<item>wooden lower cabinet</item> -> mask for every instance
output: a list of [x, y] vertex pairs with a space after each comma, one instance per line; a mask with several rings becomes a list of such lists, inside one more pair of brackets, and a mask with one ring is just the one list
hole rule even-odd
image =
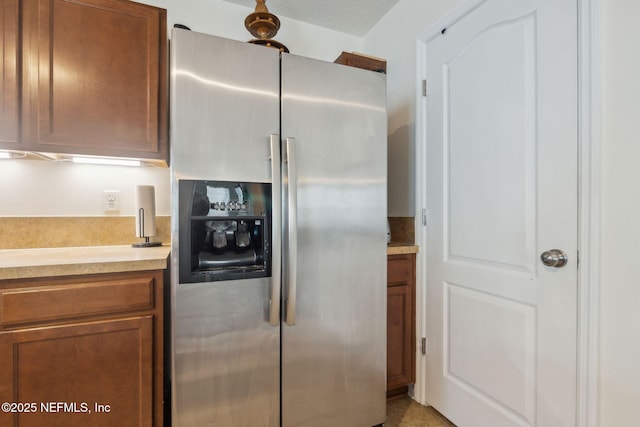
[[387, 398], [407, 393], [409, 385], [415, 383], [415, 355], [416, 351], [415, 326], [415, 254], [388, 255], [387, 284]]
[[162, 384], [163, 373], [162, 308], [162, 272], [130, 273], [0, 282], [0, 402], [9, 402], [11, 406], [0, 411], [0, 426], [163, 426]]

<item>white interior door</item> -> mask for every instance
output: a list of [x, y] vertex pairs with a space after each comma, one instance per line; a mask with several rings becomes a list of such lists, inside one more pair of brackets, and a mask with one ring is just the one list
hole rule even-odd
[[[471, 12], [458, 19], [426, 43], [426, 204], [429, 215], [426, 237], [426, 332], [428, 344], [426, 390], [427, 401], [460, 427], [540, 426], [545, 427], [575, 426], [576, 405], [577, 239], [577, 6], [574, 0], [486, 0]], [[562, 268], [543, 265], [541, 253], [558, 248], [566, 253], [569, 261]]]

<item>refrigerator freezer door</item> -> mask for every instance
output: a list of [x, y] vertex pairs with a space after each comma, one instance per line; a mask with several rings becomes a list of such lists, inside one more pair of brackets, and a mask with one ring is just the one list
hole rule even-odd
[[174, 28], [171, 43], [171, 165], [174, 170], [198, 179], [258, 182], [271, 182], [270, 144], [269, 135], [279, 133], [279, 54], [277, 50]]
[[[278, 314], [270, 310], [269, 299], [279, 297], [278, 292], [272, 295], [272, 277], [198, 283], [179, 283], [178, 261], [180, 234], [178, 218], [179, 179], [191, 179], [248, 182], [272, 182], [271, 149], [279, 149], [279, 140], [274, 144], [270, 135], [279, 133], [279, 53], [275, 50], [182, 30], [174, 29], [171, 42], [171, 117], [171, 164], [173, 200], [171, 281], [172, 285], [172, 425], [176, 427], [226, 426], [241, 427], [278, 427], [280, 423], [280, 332]], [[280, 186], [277, 178], [272, 184]]]
[[243, 427], [279, 427], [279, 328], [269, 325], [267, 313], [267, 302], [269, 298], [269, 290], [265, 279], [241, 280], [178, 285], [175, 298], [174, 359], [172, 425], [176, 427], [226, 426]]
[[282, 63], [282, 138], [295, 137], [295, 159], [296, 178], [282, 181], [295, 188], [297, 197], [296, 273], [295, 324], [282, 323], [282, 423], [283, 427], [324, 426], [372, 426], [385, 422], [386, 326], [386, 127], [386, 86], [384, 74], [283, 54]]

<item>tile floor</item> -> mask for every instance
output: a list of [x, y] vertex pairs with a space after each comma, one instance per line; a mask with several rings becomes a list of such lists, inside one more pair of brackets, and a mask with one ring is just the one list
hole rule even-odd
[[394, 400], [387, 401], [387, 419], [384, 427], [454, 427], [456, 426], [431, 407], [425, 407], [414, 401], [408, 395]]

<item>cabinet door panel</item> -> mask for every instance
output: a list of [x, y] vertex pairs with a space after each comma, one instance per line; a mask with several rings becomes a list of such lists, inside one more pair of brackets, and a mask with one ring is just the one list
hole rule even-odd
[[[30, 413], [0, 413], [0, 425], [59, 426], [151, 426], [153, 422], [153, 364], [153, 316], [142, 316], [115, 320], [108, 320], [76, 324], [25, 329], [0, 333], [0, 402], [35, 402], [37, 410]], [[48, 402], [64, 402], [67, 406], [50, 408]], [[106, 412], [97, 412], [96, 404], [109, 405], [102, 407]]]
[[410, 286], [403, 286], [388, 287], [387, 310], [387, 390], [397, 387], [407, 385], [412, 383], [413, 369], [412, 363], [413, 359], [411, 352], [412, 347], [411, 343], [413, 339], [412, 332], [412, 308], [413, 301]]
[[37, 21], [34, 25], [38, 35], [38, 82], [37, 99], [31, 99], [37, 105], [30, 110], [39, 118], [31, 121], [31, 139], [40, 151], [155, 158], [166, 156], [166, 138], [164, 126], [164, 96], [158, 88], [165, 84], [165, 30], [161, 22], [165, 18], [162, 10], [134, 3], [115, 0], [39, 0]]
[[0, 58], [2, 62], [0, 69], [0, 148], [9, 149], [21, 149], [18, 145], [19, 137], [19, 121], [20, 67], [21, 62], [19, 57], [18, 42], [19, 11], [18, 0], [4, 0], [0, 5]]
[[415, 382], [415, 359], [416, 355], [415, 318], [415, 254], [410, 254], [388, 255], [387, 282], [387, 396], [391, 397], [407, 393], [407, 386]]

